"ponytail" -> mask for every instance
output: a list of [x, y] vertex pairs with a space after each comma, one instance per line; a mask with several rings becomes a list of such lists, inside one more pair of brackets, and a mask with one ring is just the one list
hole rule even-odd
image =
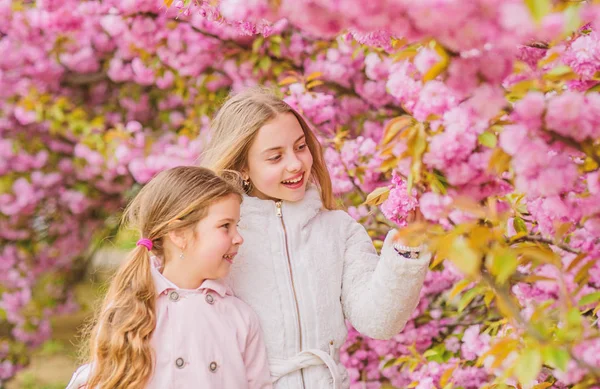
[[114, 277], [112, 281], [90, 338], [90, 347], [93, 370], [87, 384], [88, 388], [99, 389], [144, 388], [153, 373], [154, 357], [150, 340], [156, 324], [155, 308], [156, 292], [151, 273], [151, 265], [149, 251], [146, 247], [137, 246], [129, 255]]
[[193, 228], [206, 215], [211, 204], [220, 199], [233, 194], [241, 197], [241, 191], [236, 186], [207, 169], [194, 166], [179, 166], [161, 172], [142, 188], [124, 211], [122, 225], [135, 229], [142, 238], [115, 274], [89, 337], [89, 357], [86, 362], [91, 364], [91, 374], [87, 381], [87, 389], [140, 389], [145, 387], [154, 373], [155, 362], [154, 351], [150, 342], [156, 326], [156, 290], [153, 279], [150, 252], [165, 262], [165, 238], [171, 230]]

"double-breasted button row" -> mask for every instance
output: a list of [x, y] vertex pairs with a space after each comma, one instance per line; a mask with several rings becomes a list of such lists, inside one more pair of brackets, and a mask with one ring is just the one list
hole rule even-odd
[[[175, 364], [178, 369], [181, 369], [185, 367], [185, 361], [184, 359], [180, 357], [175, 360]], [[213, 361], [209, 363], [209, 370], [214, 373], [218, 370], [218, 366], [217, 362]]]
[[[169, 293], [169, 299], [174, 302], [176, 302], [180, 300], [180, 296], [178, 292], [174, 290]], [[211, 294], [207, 294], [205, 298], [205, 301], [209, 304], [214, 304], [215, 300], [214, 298]]]

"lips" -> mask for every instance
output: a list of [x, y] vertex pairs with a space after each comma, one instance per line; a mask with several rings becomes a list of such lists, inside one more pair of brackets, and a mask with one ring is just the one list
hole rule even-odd
[[223, 259], [230, 263], [231, 264], [233, 264], [233, 260], [237, 253], [231, 253], [223, 255]]
[[303, 185], [305, 173], [303, 172], [302, 172], [286, 180], [281, 181], [282, 185], [286, 186], [288, 188], [292, 189], [296, 189], [302, 186]]

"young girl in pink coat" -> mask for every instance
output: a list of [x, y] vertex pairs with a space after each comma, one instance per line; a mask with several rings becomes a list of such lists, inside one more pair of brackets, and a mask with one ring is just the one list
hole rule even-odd
[[217, 389], [229, 388], [244, 389], [267, 389], [272, 387], [268, 369], [265, 346], [257, 317], [247, 305], [235, 297], [221, 279], [228, 274], [243, 241], [237, 229], [240, 213], [241, 194], [235, 186], [206, 169], [198, 167], [177, 167], [159, 174], [144, 187], [126, 210], [125, 219], [139, 231], [141, 238], [113, 279], [90, 339], [90, 363], [78, 369], [67, 388], [129, 389], [136, 388], [167, 389], [194, 388]]

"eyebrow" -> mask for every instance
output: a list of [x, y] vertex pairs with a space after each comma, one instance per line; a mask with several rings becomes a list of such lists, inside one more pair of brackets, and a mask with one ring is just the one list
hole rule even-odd
[[230, 222], [235, 223], [236, 221], [234, 219], [230, 218], [226, 218], [222, 219], [217, 222], [218, 224], [224, 222]]
[[[281, 146], [275, 146], [277, 147], [268, 148], [270, 149], [266, 149], [261, 153], [263, 154], [272, 151], [278, 150], [284, 148]], [[296, 143], [302, 139], [306, 137], [307, 136], [303, 134], [303, 135], [298, 138], [294, 143]]]

